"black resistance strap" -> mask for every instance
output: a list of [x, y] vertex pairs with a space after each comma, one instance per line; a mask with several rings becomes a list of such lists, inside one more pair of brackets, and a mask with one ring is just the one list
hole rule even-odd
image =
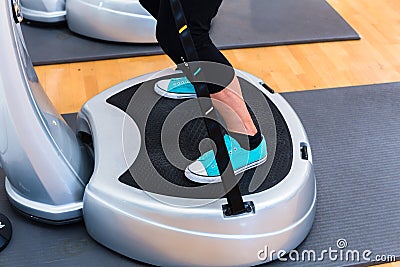
[[203, 77], [202, 71], [198, 56], [181, 4], [179, 0], [170, 0], [172, 11], [174, 15], [177, 28], [186, 57], [186, 61], [182, 58], [185, 68], [182, 69], [183, 72], [194, 85], [197, 96], [202, 101], [199, 101], [200, 107], [204, 116], [206, 125], [209, 137], [213, 140], [216, 146], [216, 160], [228, 201], [228, 207], [225, 211], [225, 215], [237, 215], [246, 212], [246, 208], [242, 198], [228, 154], [227, 148], [226, 148], [222, 131], [222, 128], [218, 122], [218, 116], [210, 98], [210, 94], [207, 85], [203, 82], [199, 83], [193, 82], [196, 76], [196, 81], [205, 81]]

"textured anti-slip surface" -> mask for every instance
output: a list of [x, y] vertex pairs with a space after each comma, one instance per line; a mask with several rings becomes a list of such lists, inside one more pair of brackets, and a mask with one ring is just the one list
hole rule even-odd
[[[212, 149], [210, 142], [201, 142], [208, 136], [202, 113], [197, 99], [189, 99], [181, 100], [165, 98], [155, 93], [153, 89], [157, 81], [167, 77], [163, 77], [135, 85], [118, 93], [107, 99], [107, 103], [111, 104], [126, 112], [136, 123], [143, 137], [139, 154], [134, 163], [119, 179], [122, 183], [154, 193], [179, 197], [215, 199], [226, 194], [222, 183], [211, 184], [205, 187], [200, 184], [189, 181], [185, 176], [184, 171], [187, 166], [201, 155], [200, 150], [206, 151]], [[246, 171], [241, 175], [238, 185], [243, 195], [259, 193], [272, 187], [284, 179], [289, 172], [292, 164], [293, 154], [292, 140], [287, 125], [277, 107], [258, 89], [243, 79], [239, 78], [244, 97], [254, 121], [261, 133], [265, 137], [268, 150], [268, 158], [266, 163], [261, 165], [257, 168]], [[260, 181], [259, 185], [254, 188], [253, 181]]]
[[[222, 49], [304, 43], [359, 39], [359, 36], [325, 0], [225, 0], [222, 5], [218, 14], [213, 23], [211, 36], [218, 47]], [[38, 65], [82, 61], [160, 54], [164, 53], [157, 44], [130, 44], [102, 41], [89, 38], [72, 33], [67, 26], [55, 27], [57, 26], [41, 27], [23, 24], [22, 27], [28, 50], [34, 65]], [[129, 25], [121, 25], [121, 27], [129, 27]]]
[[[318, 192], [316, 218], [310, 234], [298, 249], [298, 262], [274, 262], [269, 266], [309, 266], [308, 256], [316, 260], [312, 263], [316, 266], [341, 266], [358, 264], [364, 262], [363, 256], [373, 259], [377, 256], [400, 255], [399, 225], [400, 215], [399, 180], [400, 172], [400, 83], [289, 93], [283, 95], [297, 112], [307, 131], [312, 149]], [[0, 266], [140, 266], [144, 264], [128, 259], [112, 252], [93, 241], [86, 232], [83, 223], [66, 226], [51, 226], [33, 222], [17, 214], [7, 203], [3, 185], [0, 192], [0, 212], [6, 215], [13, 224], [13, 237], [9, 245], [0, 255]], [[296, 258], [296, 253], [291, 253], [292, 258]], [[356, 261], [358, 254], [361, 261]], [[339, 250], [338, 245], [344, 249]]]

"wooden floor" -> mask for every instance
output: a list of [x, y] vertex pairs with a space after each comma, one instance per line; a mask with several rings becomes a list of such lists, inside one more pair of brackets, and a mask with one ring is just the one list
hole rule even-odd
[[398, 267], [400, 266], [400, 262], [390, 262], [392, 263], [380, 264], [382, 265], [377, 265], [377, 267]]
[[[249, 49], [242, 49], [223, 51], [236, 68], [245, 70], [261, 78], [278, 92], [282, 92], [347, 86], [400, 81], [400, 0], [395, 0], [327, 0], [363, 38], [359, 41], [351, 41], [270, 47]], [[52, 101], [60, 113], [77, 112], [84, 102], [101, 91], [115, 84], [141, 74], [173, 66], [172, 62], [165, 56], [152, 56], [89, 62], [43, 66], [35, 67], [41, 82]], [[381, 266], [388, 267], [400, 266], [400, 263], [389, 263]]]
[[400, 266], [400, 262], [392, 262], [394, 263], [390, 263], [378, 265], [380, 267], [398, 267]]
[[[359, 41], [351, 41], [243, 49], [227, 50], [223, 52], [236, 68], [245, 70], [261, 78], [278, 92], [282, 92], [357, 85], [400, 81], [400, 0], [395, 0], [327, 0], [363, 38]], [[76, 112], [86, 100], [115, 84], [141, 74], [173, 66], [172, 62], [165, 56], [150, 56], [132, 58], [65, 64], [42, 66], [35, 67], [41, 82], [50, 98], [60, 113]]]

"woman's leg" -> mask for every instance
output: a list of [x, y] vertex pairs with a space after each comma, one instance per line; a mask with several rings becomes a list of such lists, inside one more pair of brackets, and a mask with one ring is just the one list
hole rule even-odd
[[227, 87], [221, 91], [216, 93], [210, 94], [214, 105], [223, 117], [227, 125], [229, 131], [233, 132], [247, 135], [252, 136], [256, 135], [258, 131], [249, 113], [246, 105], [243, 99], [240, 85], [237, 77], [235, 76], [231, 83]]
[[191, 0], [195, 8], [190, 10], [191, 12], [188, 17], [189, 28], [198, 53], [199, 59], [201, 61], [213, 62], [225, 65], [227, 67], [220, 68], [216, 65], [212, 67], [209, 74], [205, 70], [205, 78], [215, 76], [214, 71], [222, 70], [217, 74], [219, 83], [222, 83], [222, 86], [211, 85], [209, 88], [213, 102], [215, 106], [223, 117], [227, 125], [229, 131], [254, 136], [258, 131], [249, 113], [242, 95], [241, 87], [231, 64], [221, 52], [216, 47], [210, 38], [209, 33], [212, 19], [215, 17], [223, 0]]
[[[238, 80], [230, 63], [220, 51], [214, 45], [209, 36], [211, 21], [217, 12], [222, 0], [179, 0], [181, 1], [191, 34], [200, 60], [207, 62], [202, 72], [207, 81], [208, 88], [210, 92], [211, 98], [215, 106], [224, 119], [230, 132], [229, 135], [235, 139], [239, 144], [241, 148], [233, 147], [231, 156], [232, 164], [237, 166], [236, 171], [243, 171], [249, 168], [253, 168], [265, 162], [266, 158], [266, 144], [251, 117], [242, 96], [241, 88]], [[178, 65], [186, 61], [185, 52], [181, 42], [169, 2], [169, 0], [160, 0], [159, 11], [157, 17], [157, 25], [156, 36], [159, 43], [166, 54]], [[199, 182], [220, 182], [219, 170], [215, 170], [216, 163], [208, 164], [215, 161], [214, 154], [207, 152], [186, 168], [185, 174], [189, 179]], [[218, 84], [213, 83], [213, 77], [218, 77]], [[212, 69], [208, 67], [208, 62], [214, 62]], [[224, 136], [226, 142], [230, 137]], [[167, 87], [169, 88], [170, 80]], [[234, 144], [234, 140], [230, 143]]]
[[[245, 134], [251, 136], [256, 134], [257, 130], [244, 102], [241, 91], [241, 88], [232, 66], [226, 58], [215, 46], [210, 38], [209, 33], [212, 20], [217, 13], [222, 0], [181, 0], [188, 24], [198, 55], [200, 61], [219, 63], [203, 70], [205, 78], [209, 81], [208, 85], [214, 105], [223, 117], [227, 125], [229, 131]], [[158, 15], [157, 36], [159, 43], [163, 49], [177, 65], [182, 64], [182, 58], [185, 59], [185, 55], [176, 27], [174, 18], [168, 0], [161, 0], [160, 7], [160, 11]], [[215, 81], [214, 77], [218, 77], [218, 81]]]

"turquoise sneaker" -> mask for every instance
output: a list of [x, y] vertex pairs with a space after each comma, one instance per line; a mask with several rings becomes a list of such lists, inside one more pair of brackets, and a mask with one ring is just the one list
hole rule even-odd
[[[258, 147], [250, 151], [242, 148], [236, 140], [229, 135], [225, 135], [224, 138], [225, 142], [230, 158], [235, 175], [237, 175], [245, 171], [263, 164], [267, 159], [267, 146], [264, 137], [262, 137], [262, 141]], [[213, 149], [205, 153], [194, 162], [187, 167], [185, 171], [185, 176], [192, 181], [200, 183], [216, 183], [221, 182], [221, 179]]]
[[154, 87], [154, 91], [158, 94], [164, 97], [176, 99], [195, 98], [197, 97], [194, 86], [190, 82], [187, 77], [182, 77], [180, 78], [175, 78], [163, 80], [158, 81], [155, 85]]

